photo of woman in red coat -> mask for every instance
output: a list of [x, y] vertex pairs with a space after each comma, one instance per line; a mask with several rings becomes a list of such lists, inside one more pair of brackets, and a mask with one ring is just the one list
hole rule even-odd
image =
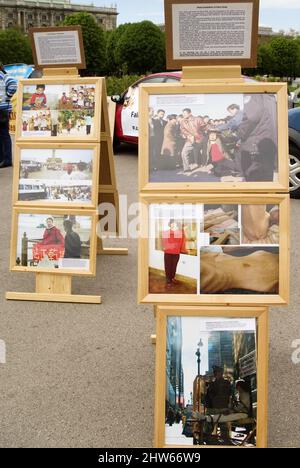
[[178, 280], [175, 279], [176, 274], [177, 266], [180, 259], [180, 253], [187, 253], [185, 247], [185, 238], [184, 231], [180, 223], [171, 218], [168, 225], [170, 229], [162, 232], [162, 239], [164, 255], [164, 264], [166, 280], [166, 286], [169, 290], [174, 285], [178, 284]]

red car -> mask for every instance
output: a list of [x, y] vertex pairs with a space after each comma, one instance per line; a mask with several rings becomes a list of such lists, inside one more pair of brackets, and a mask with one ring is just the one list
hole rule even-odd
[[149, 75], [136, 82], [131, 86], [121, 95], [111, 96], [112, 101], [116, 103], [116, 115], [115, 126], [114, 143], [117, 145], [123, 142], [127, 143], [138, 144], [138, 111], [139, 105], [138, 101], [139, 97], [139, 85], [145, 83], [175, 83], [181, 81], [182, 72], [163, 72], [165, 73], [160, 73]]

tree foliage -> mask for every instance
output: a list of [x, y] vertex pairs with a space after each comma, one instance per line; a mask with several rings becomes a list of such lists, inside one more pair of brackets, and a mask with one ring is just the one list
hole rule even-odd
[[298, 46], [296, 41], [282, 37], [279, 37], [270, 42], [270, 47], [271, 55], [273, 63], [273, 74], [277, 76], [284, 77], [296, 77], [296, 71], [299, 66], [298, 60], [299, 54]]
[[84, 46], [86, 61], [86, 74], [103, 74], [105, 71], [105, 57], [106, 53], [105, 36], [102, 28], [98, 25], [94, 16], [85, 12], [83, 13], [76, 13], [66, 16], [62, 24], [66, 26], [76, 25], [80, 25], [82, 29]]
[[122, 74], [122, 65], [117, 61], [116, 54], [116, 50], [119, 42], [122, 36], [126, 31], [130, 25], [130, 23], [126, 23], [119, 26], [114, 30], [110, 31], [107, 36], [106, 47], [106, 63], [107, 71], [106, 69], [108, 75], [115, 74], [117, 75]]
[[19, 63], [33, 64], [31, 48], [28, 37], [25, 36], [20, 30], [16, 29], [8, 29], [6, 30], [0, 31], [0, 62], [4, 64]]
[[157, 72], [165, 70], [165, 44], [164, 35], [160, 28], [150, 21], [143, 21], [138, 23], [133, 23], [125, 25], [115, 38], [114, 60], [118, 70], [130, 74], [143, 74], [147, 72]]
[[295, 39], [281, 36], [273, 38], [269, 43], [260, 44], [258, 48], [258, 54], [257, 69], [247, 69], [248, 74], [254, 75], [258, 73], [264, 75], [270, 75], [290, 80], [300, 75], [300, 38]]

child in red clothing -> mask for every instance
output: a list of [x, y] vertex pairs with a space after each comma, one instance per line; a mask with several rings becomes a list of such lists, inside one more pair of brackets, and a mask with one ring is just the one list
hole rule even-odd
[[178, 281], [175, 279], [177, 267], [180, 258], [180, 254], [186, 252], [185, 245], [185, 237], [183, 229], [177, 221], [171, 219], [168, 225], [170, 229], [167, 231], [163, 231], [162, 236], [163, 247], [164, 253], [164, 262], [167, 288], [171, 288], [173, 284], [178, 284]]
[[36, 92], [32, 94], [30, 101], [30, 105], [32, 109], [40, 109], [46, 107], [47, 101], [47, 99], [45, 93], [44, 94], [45, 89], [45, 85], [41, 84], [40, 84], [36, 86]]

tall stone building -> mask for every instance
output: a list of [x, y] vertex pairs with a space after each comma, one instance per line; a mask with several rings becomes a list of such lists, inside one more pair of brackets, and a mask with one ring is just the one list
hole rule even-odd
[[92, 4], [90, 5], [74, 4], [69, 0], [0, 0], [0, 30], [18, 27], [26, 33], [30, 27], [45, 27], [54, 26], [61, 22], [68, 15], [73, 13], [84, 12], [91, 13], [96, 19], [98, 23], [105, 30], [111, 30], [116, 28], [117, 16], [118, 15], [116, 6], [112, 7], [97, 7]]

